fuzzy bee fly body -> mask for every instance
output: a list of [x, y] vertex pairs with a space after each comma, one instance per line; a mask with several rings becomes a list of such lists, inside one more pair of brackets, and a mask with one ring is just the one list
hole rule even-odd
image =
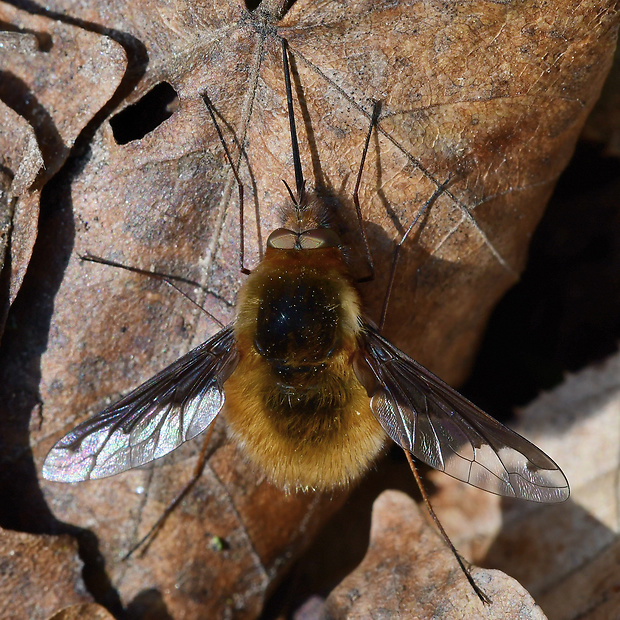
[[559, 467], [541, 450], [486, 414], [384, 338], [363, 312], [358, 291], [348, 269], [337, 233], [323, 223], [324, 206], [314, 192], [305, 191], [295, 132], [287, 54], [284, 47], [285, 69], [297, 192], [291, 192], [287, 223], [269, 236], [265, 256], [240, 289], [235, 321], [110, 407], [76, 427], [56, 443], [46, 458], [42, 474], [49, 480], [70, 482], [106, 477], [158, 459], [207, 429], [222, 411], [233, 435], [243, 452], [280, 487], [322, 490], [347, 484], [363, 475], [389, 437], [418, 460], [472, 485], [497, 494], [542, 502], [562, 502], [569, 497], [569, 486]]
[[[280, 486], [320, 489], [346, 484], [361, 475], [380, 451], [385, 441], [385, 433], [371, 411], [368, 395], [356, 376], [352, 361], [358, 349], [362, 330], [360, 300], [341, 253], [337, 236], [330, 229], [295, 230], [278, 229], [269, 237], [264, 259], [248, 278], [239, 295], [235, 334], [239, 358], [238, 368], [227, 381], [225, 416], [236, 440], [257, 464]], [[297, 209], [312, 210], [302, 202]]]

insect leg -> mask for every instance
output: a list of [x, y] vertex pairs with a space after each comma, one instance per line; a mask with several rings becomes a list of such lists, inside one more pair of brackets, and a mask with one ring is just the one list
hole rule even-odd
[[211, 423], [205, 435], [199, 456], [194, 467], [191, 477], [181, 490], [168, 505], [158, 519], [146, 534], [136, 543], [131, 548], [123, 557], [123, 561], [128, 559], [142, 546], [141, 555], [145, 553], [161, 528], [169, 516], [183, 499], [200, 477], [206, 463], [207, 449], [215, 425]]
[[456, 559], [460, 567], [474, 591], [483, 603], [488, 604], [492, 602], [480, 587], [476, 584], [463, 559], [454, 546], [438, 518], [430, 502], [430, 500], [425, 490], [421, 479], [411, 455], [407, 450], [403, 450], [407, 459], [427, 509], [442, 537]]
[[213, 105], [206, 93], [203, 93], [202, 97], [206, 105], [227, 158], [238, 186], [239, 200], [240, 234], [239, 257], [239, 262], [240, 270], [243, 274], [247, 275], [251, 273], [249, 269], [245, 268], [244, 263], [244, 189], [237, 170], [234, 164], [229, 150], [215, 115]]
[[369, 144], [373, 129], [377, 124], [381, 109], [381, 102], [374, 100], [373, 110], [369, 129], [367, 135], [358, 172], [356, 183], [353, 194], [353, 198], [356, 210], [356, 213], [365, 250], [367, 260], [370, 272], [368, 275], [356, 281], [359, 283], [370, 281], [374, 279], [375, 272], [374, 263], [370, 249], [362, 216], [359, 200], [359, 189], [366, 157], [368, 152]]
[[172, 275], [159, 272], [146, 270], [99, 257], [88, 253], [79, 257], [82, 261], [95, 263], [114, 267], [163, 281], [170, 286], [204, 313], [220, 327], [224, 327], [224, 324], [212, 314], [176, 285], [173, 281], [178, 281], [201, 289], [205, 292], [209, 292], [201, 284], [190, 279], [179, 276]]
[[[297, 199], [293, 199], [294, 204], [301, 206], [304, 192], [305, 182], [301, 165], [294, 113], [292, 95], [292, 88], [291, 83], [287, 41], [283, 37], [282, 41], [283, 63], [287, 101], [287, 105], [292, 146], [292, 151], [296, 183]], [[287, 187], [291, 195], [291, 190]]]
[[451, 179], [451, 175], [449, 175], [444, 182], [439, 185], [417, 214], [397, 245], [394, 252], [386, 294], [384, 300], [379, 327], [380, 333], [383, 329], [385, 322], [389, 300], [392, 292], [397, 266], [399, 259], [401, 250], [403, 245], [416, 224], [427, 210], [444, 191]]

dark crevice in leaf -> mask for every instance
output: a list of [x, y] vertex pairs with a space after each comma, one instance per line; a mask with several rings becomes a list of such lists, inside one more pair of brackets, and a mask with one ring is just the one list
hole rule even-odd
[[53, 535], [68, 534], [78, 541], [80, 558], [84, 564], [83, 573], [84, 583], [96, 602], [103, 605], [119, 619], [122, 615], [122, 606], [119, 595], [110, 582], [97, 538], [92, 532], [57, 520], [40, 488], [36, 468], [29, 441], [32, 426], [31, 415], [40, 411], [41, 399], [39, 392], [41, 355], [47, 348], [55, 296], [61, 281], [73, 244], [73, 214], [69, 184], [63, 183], [62, 175], [58, 175], [43, 189], [40, 232], [23, 286], [10, 310], [7, 326], [0, 348], [0, 401], [3, 405], [0, 423], [0, 527], [12, 530]]
[[86, 587], [96, 602], [105, 607], [115, 618], [122, 619], [130, 617], [123, 608], [119, 593], [112, 583], [106, 569], [104, 559], [100, 549], [98, 539], [91, 531], [69, 526], [69, 533], [73, 534], [78, 542], [79, 554], [84, 564], [82, 574]]
[[566, 372], [575, 372], [614, 353], [620, 336], [620, 218], [617, 207], [619, 160], [603, 156], [600, 148], [581, 142], [570, 165], [561, 177], [547, 210], [532, 240], [528, 265], [520, 281], [497, 306], [490, 320], [474, 371], [463, 392], [487, 411], [503, 420], [509, 419], [515, 406], [523, 406], [532, 400], [543, 390], [548, 390], [561, 383]]
[[143, 138], [154, 130], [172, 115], [178, 101], [177, 93], [168, 82], [160, 82], [145, 94], [140, 100], [126, 108], [111, 118], [110, 122], [116, 142], [121, 145]]
[[128, 606], [126, 617], [130, 618], [156, 620], [172, 620], [173, 618], [166, 606], [161, 592], [153, 587], [142, 591], [138, 594]]
[[284, 15], [292, 6], [295, 2], [295, 0], [245, 0], [245, 6], [249, 12], [253, 12], [257, 10], [264, 16], [266, 16], [269, 22], [273, 23], [281, 19]]

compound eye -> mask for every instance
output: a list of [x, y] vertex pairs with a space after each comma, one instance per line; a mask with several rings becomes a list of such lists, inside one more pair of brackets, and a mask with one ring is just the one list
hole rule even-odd
[[276, 249], [295, 249], [297, 240], [297, 234], [290, 230], [283, 228], [278, 228], [269, 235], [267, 242], [267, 246]]
[[315, 229], [305, 232], [300, 235], [299, 242], [302, 249], [315, 249], [333, 247], [338, 247], [342, 244], [339, 237], [332, 229], [326, 228], [322, 228], [320, 229]]

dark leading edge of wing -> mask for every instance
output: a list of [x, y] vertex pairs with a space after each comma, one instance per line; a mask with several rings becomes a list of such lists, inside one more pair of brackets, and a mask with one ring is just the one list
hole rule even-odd
[[182, 357], [119, 401], [78, 426], [56, 443], [46, 458], [43, 468], [43, 476], [48, 480], [70, 482], [107, 477], [162, 457], [206, 429], [222, 409], [224, 402], [223, 384], [237, 365], [238, 357], [232, 326], [228, 326], [204, 343]]
[[365, 360], [377, 379], [372, 386], [367, 385], [371, 398], [371, 409], [388, 435], [398, 444], [421, 461], [462, 481], [496, 494], [539, 502], [560, 502], [568, 499], [570, 492], [567, 480], [555, 462], [533, 444], [501, 424], [478, 408], [429, 371], [388, 342], [369, 323], [364, 323], [362, 341]]

